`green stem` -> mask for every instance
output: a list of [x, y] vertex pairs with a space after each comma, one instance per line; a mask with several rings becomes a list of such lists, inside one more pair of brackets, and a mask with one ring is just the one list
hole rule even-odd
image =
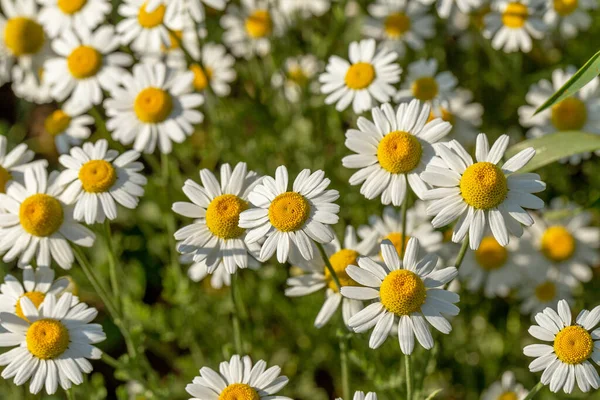
[[236, 296], [237, 286], [237, 274], [233, 274], [231, 277], [231, 288], [230, 286], [231, 299], [233, 308], [232, 319], [234, 338], [234, 343], [237, 355], [243, 355], [243, 344], [241, 334], [240, 322], [238, 310], [238, 304]]
[[68, 400], [75, 400], [76, 398], [73, 387], [72, 389], [66, 390], [65, 391], [66, 395]]
[[535, 396], [544, 386], [540, 381], [529, 393], [523, 400], [529, 400], [534, 398]]
[[339, 337], [340, 357], [341, 365], [342, 387], [343, 399], [350, 399], [349, 369], [348, 368], [348, 344], [345, 335], [341, 334]]
[[116, 359], [104, 352], [102, 354], [102, 361], [103, 361], [108, 365], [115, 369], [119, 369], [123, 367], [122, 366], [120, 362]]
[[468, 249], [469, 243], [469, 238], [467, 235], [463, 241], [463, 242], [458, 255], [455, 262], [455, 268], [457, 268], [458, 269], [461, 265], [465, 255]]
[[108, 249], [109, 272], [112, 290], [113, 297], [115, 300], [117, 309], [120, 310], [121, 307], [120, 302], [120, 293], [119, 282], [117, 277], [116, 262], [116, 255], [113, 244], [110, 222], [107, 218], [104, 224], [104, 229], [105, 239], [107, 243]]
[[406, 189], [406, 193], [404, 201], [403, 201], [401, 210], [402, 214], [402, 230], [401, 245], [402, 251], [400, 255], [402, 259], [405, 252], [406, 242], [405, 238], [407, 237], [406, 227], [407, 223], [407, 217], [408, 205], [410, 193], [410, 188], [408, 182], [407, 176], [405, 174]]
[[88, 112], [94, 118], [96, 127], [106, 139], [109, 139], [111, 136], [107, 129], [105, 124], [104, 119], [100, 112], [96, 106], [92, 106]]
[[406, 400], [412, 400], [413, 385], [412, 374], [412, 364], [411, 355], [405, 355], [405, 362], [406, 384]]
[[182, 40], [177, 34], [176, 32], [169, 28], [165, 26], [165, 28], [169, 31], [171, 40], [173, 37], [177, 43], [179, 47], [183, 52], [185, 56], [186, 60], [186, 62], [188, 66], [196, 62], [196, 61], [189, 51], [186, 48]]
[[338, 277], [333, 267], [332, 266], [323, 246], [321, 243], [315, 242], [316, 245], [319, 250], [322, 257], [325, 263], [327, 269], [331, 275], [337, 287], [339, 292], [341, 292], [341, 287], [342, 287]]

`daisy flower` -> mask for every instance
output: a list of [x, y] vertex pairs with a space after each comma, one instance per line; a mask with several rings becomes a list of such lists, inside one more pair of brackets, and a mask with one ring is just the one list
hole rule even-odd
[[112, 10], [112, 6], [110, 0], [39, 0], [41, 7], [39, 15], [39, 20], [51, 38], [55, 38], [67, 30], [82, 27], [92, 30], [102, 23], [106, 17]]
[[[520, 124], [530, 128], [527, 133], [528, 138], [540, 137], [558, 131], [582, 131], [591, 133], [600, 134], [600, 79], [596, 77], [575, 94], [565, 99], [546, 110], [534, 115], [535, 110], [540, 106], [554, 93], [559, 89], [574, 75], [577, 70], [574, 66], [568, 66], [566, 70], [558, 69], [553, 71], [551, 81], [543, 79], [530, 87], [526, 97], [528, 104], [519, 108]], [[582, 159], [590, 158], [590, 153], [575, 154], [560, 161], [563, 162], [569, 161], [573, 165], [579, 164]]]
[[482, 393], [482, 400], [522, 400], [530, 393], [519, 383], [517, 383], [514, 373], [510, 371], [507, 371], [503, 373], [500, 381], [495, 382], [487, 389]]
[[[561, 199], [554, 199], [551, 203], [547, 218], [540, 218], [533, 214], [534, 223], [528, 231], [532, 245], [536, 251], [535, 256], [531, 262], [533, 268], [544, 271], [549, 268], [556, 269], [562, 281], [574, 287], [579, 282], [589, 282], [593, 276], [591, 266], [598, 266], [600, 262], [600, 228], [592, 226], [592, 216], [590, 212], [582, 211], [573, 216], [577, 207], [573, 204], [567, 203]], [[563, 213], [568, 216], [550, 218], [552, 212], [559, 214]]]
[[484, 295], [489, 298], [497, 297], [507, 297], [512, 289], [518, 286], [523, 279], [521, 271], [528, 267], [527, 262], [529, 258], [520, 254], [518, 240], [513, 239], [505, 246], [501, 246], [492, 235], [484, 236], [478, 249], [472, 252], [467, 252], [459, 272], [460, 279], [466, 283], [466, 288], [471, 291], [477, 291], [483, 288]]
[[8, 145], [6, 136], [0, 134], [0, 193], [6, 193], [7, 186], [9, 182], [15, 179], [22, 182], [24, 171], [34, 165], [47, 166], [47, 160], [31, 162], [35, 156], [34, 152], [28, 149], [27, 145], [23, 143], [18, 145], [10, 151], [7, 151], [7, 145]]
[[552, 308], [547, 308], [542, 312], [535, 315], [535, 321], [540, 325], [532, 325], [529, 329], [529, 333], [537, 339], [552, 344], [534, 344], [526, 346], [523, 351], [526, 356], [536, 358], [529, 365], [530, 372], [536, 372], [543, 371], [541, 378], [542, 384], [549, 385], [551, 391], [555, 393], [562, 389], [568, 394], [572, 392], [576, 381], [580, 390], [585, 393], [591, 388], [598, 389], [600, 385], [600, 378], [591, 361], [600, 364], [600, 329], [593, 330], [600, 320], [600, 306], [596, 307], [592, 311], [582, 310], [573, 323], [571, 311], [566, 301], [560, 300], [556, 311]]
[[384, 262], [383, 266], [367, 258], [359, 258], [357, 266], [350, 265], [346, 270], [349, 276], [363, 287], [342, 287], [342, 296], [358, 300], [376, 300], [353, 316], [348, 323], [356, 333], [364, 332], [374, 327], [369, 343], [370, 348], [375, 349], [382, 345], [396, 324], [400, 346], [402, 353], [409, 355], [413, 352], [416, 337], [418, 342], [426, 349], [431, 349], [434, 343], [428, 323], [441, 332], [447, 334], [453, 329], [443, 315], [458, 316], [459, 310], [455, 304], [460, 300], [458, 294], [439, 288], [456, 278], [457, 270], [453, 266], [433, 271], [437, 263], [437, 256], [431, 253], [420, 260], [417, 259], [419, 248], [418, 240], [412, 237], [408, 243], [402, 262], [395, 248], [390, 241], [384, 241], [381, 245], [381, 251]]
[[336, 108], [339, 112], [345, 110], [352, 103], [354, 113], [360, 113], [369, 110], [373, 107], [373, 98], [376, 102], [383, 103], [388, 102], [397, 93], [393, 85], [399, 82], [402, 69], [395, 61], [398, 57], [397, 53], [382, 49], [376, 52], [376, 43], [374, 39], [369, 39], [358, 42], [352, 42], [349, 47], [349, 62], [337, 56], [330, 56], [325, 72], [318, 77], [322, 85], [321, 92], [328, 95], [325, 100], [326, 105], [336, 103]]
[[24, 320], [13, 313], [0, 312], [0, 326], [7, 330], [7, 333], [0, 333], [0, 346], [13, 348], [0, 356], [0, 365], [6, 365], [1, 376], [6, 379], [14, 378], [14, 383], [19, 386], [30, 380], [29, 391], [35, 395], [45, 387], [47, 394], [55, 394], [59, 383], [64, 390], [83, 383], [83, 373], [90, 374], [93, 368], [88, 359], [101, 359], [102, 352], [93, 345], [105, 340], [106, 336], [100, 324], [89, 324], [97, 316], [97, 310], [82, 303], [74, 303], [72, 293], [65, 293], [58, 300], [53, 293], [47, 293], [39, 309], [27, 296], [20, 299], [20, 306], [25, 317]]
[[[5, 312], [15, 314], [19, 317], [25, 319], [22, 308], [19, 300], [24, 297], [28, 298], [36, 308], [39, 308], [48, 294], [60, 297], [67, 289], [70, 284], [69, 278], [64, 277], [54, 280], [55, 274], [51, 268], [45, 267], [40, 267], [35, 270], [29, 264], [23, 268], [23, 283], [13, 276], [8, 273], [4, 278], [4, 282], [0, 286], [0, 312]], [[78, 301], [76, 297], [72, 297], [76, 304]]]
[[407, 0], [377, 0], [375, 3], [368, 6], [368, 10], [371, 17], [367, 19], [362, 31], [365, 35], [381, 41], [381, 46], [393, 51], [397, 52], [400, 57], [404, 57], [407, 46], [415, 50], [420, 50], [424, 48], [425, 40], [432, 38], [435, 34], [434, 17], [428, 14], [428, 9], [423, 5], [413, 1]]
[[221, 19], [221, 25], [225, 31], [222, 37], [223, 41], [231, 50], [233, 54], [237, 57], [251, 58], [255, 55], [264, 56], [270, 52], [271, 46], [270, 40], [273, 36], [277, 36], [281, 34], [284, 27], [282, 17], [275, 8], [270, 6], [270, 1], [266, 0], [241, 0], [241, 9], [236, 5], [230, 5], [225, 15]]
[[359, 117], [357, 123], [359, 129], [351, 129], [347, 131], [345, 145], [351, 150], [356, 153], [343, 158], [342, 163], [344, 167], [359, 170], [348, 179], [351, 185], [362, 184], [360, 191], [367, 199], [373, 199], [381, 195], [382, 204], [400, 206], [406, 197], [407, 184], [421, 199], [428, 187], [421, 178], [420, 175], [434, 158], [435, 154], [433, 144], [445, 136], [451, 129], [451, 125], [447, 122], [437, 119], [427, 122], [431, 112], [430, 106], [414, 99], [410, 104], [404, 103], [395, 110], [387, 103], [380, 107], [372, 109], [373, 122], [363, 117]]
[[569, 303], [573, 303], [572, 288], [563, 282], [556, 270], [549, 270], [544, 273], [531, 274], [529, 278], [519, 289], [519, 296], [522, 300], [521, 311], [524, 314], [533, 316], [547, 307], [556, 308], [559, 300], [563, 299]]
[[482, 117], [484, 110], [481, 104], [473, 102], [473, 96], [470, 91], [463, 89], [457, 89], [449, 99], [442, 101], [439, 107], [433, 107], [430, 119], [437, 118], [441, 118], [452, 125], [452, 129], [448, 135], [444, 138], [444, 141], [455, 139], [467, 148], [474, 146], [476, 137], [479, 132], [478, 128], [482, 125]]
[[108, 142], [104, 139], [100, 139], [94, 144], [87, 142], [81, 147], [71, 148], [70, 155], [64, 154], [59, 157], [59, 161], [65, 169], [58, 177], [57, 183], [66, 187], [61, 196], [62, 200], [69, 204], [75, 203], [74, 218], [78, 221], [85, 221], [88, 225], [116, 219], [117, 215], [117, 203], [129, 209], [136, 209], [140, 197], [144, 195], [144, 186], [148, 179], [139, 173], [143, 170], [143, 164], [137, 161], [140, 154], [132, 149], [120, 155], [117, 151], [108, 149]]
[[237, 268], [247, 268], [257, 246], [250, 246], [245, 243], [247, 232], [241, 224], [241, 213], [249, 208], [251, 199], [249, 193], [262, 181], [254, 171], [248, 171], [245, 163], [239, 163], [232, 169], [228, 163], [221, 166], [221, 182], [207, 169], [200, 170], [201, 185], [191, 180], [187, 180], [182, 189], [192, 203], [186, 202], [177, 202], [173, 204], [172, 210], [180, 215], [195, 219], [193, 223], [182, 228], [175, 232], [175, 238], [180, 242], [177, 247], [178, 251], [184, 254], [193, 252], [193, 261], [198, 262], [204, 262], [210, 274], [223, 264], [226, 271], [230, 274], [236, 273]]
[[458, 82], [455, 76], [451, 72], [447, 71], [438, 73], [438, 62], [434, 59], [421, 59], [411, 63], [408, 67], [408, 74], [394, 100], [398, 103], [410, 101], [412, 99], [416, 99], [421, 101], [430, 103], [433, 107], [439, 106], [442, 101], [447, 101], [454, 95], [454, 91]]
[[67, 153], [72, 146], [80, 145], [82, 141], [88, 138], [91, 134], [90, 126], [94, 124], [94, 120], [92, 116], [85, 114], [87, 107], [82, 107], [72, 102], [64, 103], [62, 108], [56, 109], [45, 118], [44, 123], [44, 128], [47, 133], [53, 137], [57, 151], [61, 154]]
[[309, 1], [303, 0], [279, 0], [279, 10], [286, 15], [291, 16], [298, 15], [305, 20], [313, 17], [319, 17], [325, 14], [331, 8], [331, 0], [313, 0]]
[[[377, 400], [377, 394], [373, 392], [369, 392], [365, 395], [363, 391], [356, 391], [354, 395], [353, 400]], [[344, 399], [338, 398], [335, 400], [342, 400]]]
[[441, 232], [434, 230], [426, 213], [426, 207], [425, 203], [421, 201], [417, 201], [407, 212], [406, 225], [406, 235], [404, 243], [402, 241], [402, 214], [401, 210], [396, 211], [392, 206], [385, 207], [381, 218], [375, 215], [369, 216], [369, 225], [360, 226], [358, 230], [360, 238], [363, 238], [367, 250], [367, 254], [372, 254], [378, 251], [383, 240], [389, 240], [395, 247], [400, 257], [403, 256], [402, 249], [411, 237], [418, 239], [422, 249], [429, 253], [439, 251], [443, 240], [443, 235]]
[[533, 173], [519, 174], [514, 173], [527, 164], [535, 154], [533, 147], [525, 149], [509, 159], [501, 167], [497, 166], [507, 149], [509, 139], [507, 135], [500, 136], [490, 150], [486, 134], [478, 134], [476, 146], [476, 162], [457, 141], [452, 141], [448, 144], [441, 144], [436, 148], [438, 156], [421, 175], [422, 180], [435, 187], [425, 195], [425, 200], [432, 200], [427, 209], [429, 215], [435, 216], [432, 222], [434, 227], [439, 228], [449, 224], [458, 218], [451, 240], [456, 243], [461, 242], [468, 233], [471, 249], [477, 250], [483, 237], [486, 226], [490, 226], [493, 236], [501, 246], [506, 246], [509, 241], [508, 232], [520, 238], [524, 230], [521, 225], [531, 226], [534, 220], [525, 209], [541, 209], [544, 205], [543, 201], [532, 194], [545, 190], [546, 184], [540, 180], [539, 175]]
[[426, 5], [430, 5], [436, 2], [436, 8], [439, 16], [445, 19], [450, 17], [453, 11], [457, 10], [463, 14], [467, 14], [474, 10], [478, 9], [484, 1], [482, 0], [417, 0]]
[[268, 259], [277, 251], [277, 260], [281, 263], [285, 263], [291, 251], [298, 250], [303, 259], [310, 260], [314, 257], [314, 247], [311, 239], [318, 243], [325, 244], [331, 242], [335, 236], [330, 226], [338, 222], [339, 205], [334, 203], [339, 197], [339, 192], [335, 190], [327, 190], [330, 182], [322, 170], [318, 170], [313, 173], [307, 169], [302, 170], [293, 182], [292, 191], [288, 191], [288, 172], [286, 166], [279, 166], [276, 171], [275, 178], [269, 176], [265, 177], [261, 183], [252, 189], [249, 198], [254, 207], [240, 213], [239, 226], [250, 230], [244, 241], [249, 244], [255, 243], [262, 239], [266, 238], [260, 249], [259, 261], [264, 261]]
[[228, 0], [181, 0], [183, 8], [183, 12], [191, 17], [192, 20], [199, 23], [205, 21], [205, 9], [203, 3], [208, 7], [220, 11], [225, 9]]
[[[335, 281], [320, 255], [310, 260], [305, 260], [301, 257], [292, 256], [292, 262], [306, 272], [301, 275], [292, 277], [287, 280], [288, 287], [284, 293], [289, 297], [297, 297], [311, 294], [326, 288], [325, 301], [314, 322], [315, 327], [321, 328], [331, 319], [342, 303], [342, 314], [344, 323], [348, 326], [348, 322], [351, 317], [363, 308], [363, 301], [343, 298]], [[350, 265], [356, 265], [358, 259], [366, 254], [363, 245], [359, 242], [353, 227], [347, 225], [345, 233], [343, 247], [337, 238], [323, 247], [342, 287], [347, 286], [359, 286], [356, 282], [347, 275], [346, 268]]]
[[[210, 284], [213, 289], [220, 289], [224, 286], [231, 286], [231, 275], [227, 270], [222, 261], [211, 273], [204, 259], [199, 262], [193, 262], [194, 253], [182, 254], [180, 259], [183, 264], [190, 264], [188, 271], [188, 277], [195, 282], [201, 282], [210, 275]], [[253, 257], [254, 253], [251, 252], [252, 257], [248, 257], [248, 268], [254, 270], [260, 269], [261, 264]]]
[[201, 92], [209, 88], [219, 97], [227, 96], [230, 92], [230, 83], [236, 79], [236, 72], [234, 68], [235, 58], [226, 52], [226, 48], [223, 45], [210, 42], [203, 45], [201, 51], [201, 64], [195, 63], [189, 67], [194, 74], [193, 86], [195, 90]]
[[595, 10], [598, 6], [597, 0], [546, 0], [547, 7], [543, 17], [544, 21], [548, 26], [553, 27], [558, 26], [559, 30], [561, 36], [568, 39], [576, 36], [578, 32], [588, 30], [592, 23], [592, 18], [589, 14], [590, 11]]
[[532, 48], [532, 39], [542, 39], [546, 26], [536, 10], [543, 0], [496, 0], [492, 5], [492, 12], [486, 15], [484, 20], [485, 24], [484, 32], [484, 36], [492, 39], [492, 47], [498, 50], [502, 50], [507, 53], [522, 51], [526, 53], [530, 52]]
[[12, 74], [13, 79], [11, 87], [14, 93], [17, 97], [36, 104], [43, 104], [50, 103], [54, 101], [51, 94], [51, 87], [47, 81], [48, 80], [43, 79], [44, 71], [42, 66], [40, 65], [38, 69], [28, 71], [17, 68], [13, 69]]
[[181, 15], [181, 6], [175, 1], [163, 1], [163, 0], [148, 2], [145, 0], [124, 0], [118, 8], [118, 14], [124, 18], [116, 25], [116, 31], [120, 34], [121, 44], [126, 45], [131, 44], [131, 48], [136, 52], [142, 54], [150, 52], [159, 52], [162, 46], [169, 47], [172, 39], [169, 34], [169, 30], [177, 31], [182, 29], [183, 25], [183, 19]]
[[244, 399], [253, 400], [293, 400], [288, 397], [275, 395], [287, 385], [289, 379], [285, 376], [280, 376], [281, 368], [277, 366], [266, 369], [267, 363], [260, 359], [254, 366], [249, 356], [234, 355], [229, 362], [221, 362], [218, 373], [207, 366], [200, 369], [200, 376], [195, 377], [192, 384], [186, 385], [186, 391], [194, 397], [190, 400]]
[[283, 87], [283, 91], [286, 98], [291, 102], [295, 103], [299, 101], [303, 93], [309, 88], [311, 92], [318, 93], [318, 88], [315, 88], [313, 80], [320, 68], [320, 64], [318, 59], [313, 55], [309, 54], [307, 55], [287, 58], [284, 64], [283, 71], [274, 75], [272, 79], [272, 83], [274, 87]]
[[105, 100], [104, 105], [108, 119], [106, 126], [112, 133], [113, 139], [125, 145], [133, 144], [134, 149], [139, 152], [153, 153], [157, 145], [162, 153], [167, 154], [172, 151], [172, 142], [181, 143], [193, 132], [193, 125], [203, 122], [203, 114], [196, 109], [204, 102], [203, 95], [196, 93], [191, 93], [193, 89], [192, 83], [194, 78], [192, 71], [180, 72], [167, 68], [162, 62], [154, 65], [136, 64], [133, 68], [133, 75], [125, 73], [121, 82], [122, 86], [114, 89], [111, 93], [112, 97]]
[[63, 269], [70, 269], [74, 259], [74, 254], [68, 242], [85, 247], [91, 247], [95, 240], [95, 235], [87, 228], [74, 221], [72, 207], [68, 207], [59, 199], [62, 189], [57, 183], [54, 174], [48, 179], [46, 168], [28, 168], [24, 174], [24, 185], [15, 181], [9, 182], [6, 189], [6, 194], [0, 194], [0, 202], [5, 209], [0, 209], [0, 253], [4, 253], [3, 262], [9, 262], [19, 257], [19, 266], [28, 265], [35, 255], [38, 267], [49, 267], [53, 258]]
[[65, 30], [62, 36], [53, 40], [52, 47], [59, 57], [48, 59], [44, 65], [44, 79], [51, 87], [51, 93], [54, 98], [61, 102], [68, 98], [72, 102], [83, 108], [99, 104], [103, 98], [103, 91], [110, 91], [118, 85], [122, 76], [126, 73], [126, 68], [132, 64], [133, 60], [129, 54], [114, 51], [120, 47], [119, 39], [112, 26], [104, 25], [92, 33], [84, 28], [75, 31]]

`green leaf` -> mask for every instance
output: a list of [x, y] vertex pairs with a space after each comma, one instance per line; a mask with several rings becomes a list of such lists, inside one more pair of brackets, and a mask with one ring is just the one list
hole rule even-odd
[[575, 131], [565, 131], [555, 133], [541, 137], [520, 142], [508, 149], [505, 157], [509, 158], [526, 148], [532, 147], [536, 150], [536, 154], [529, 163], [517, 172], [528, 172], [533, 171], [551, 163], [572, 155], [599, 150], [600, 148], [600, 135], [593, 134]]
[[543, 104], [537, 109], [534, 115], [573, 95], [600, 74], [600, 51], [588, 60], [585, 65], [581, 68], [559, 89]]

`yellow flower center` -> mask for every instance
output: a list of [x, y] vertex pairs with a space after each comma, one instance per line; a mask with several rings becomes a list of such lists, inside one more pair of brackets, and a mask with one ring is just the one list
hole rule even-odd
[[387, 35], [392, 38], [398, 38], [402, 36], [410, 29], [411, 25], [411, 20], [406, 14], [399, 12], [396, 13], [393, 13], [386, 17], [384, 24], [384, 29]]
[[553, 0], [553, 3], [555, 11], [561, 16], [566, 16], [571, 14], [572, 13], [577, 9], [578, 5], [578, 0]]
[[381, 302], [388, 311], [400, 316], [408, 315], [419, 310], [426, 300], [426, 288], [421, 278], [411, 271], [400, 269], [391, 272], [383, 281], [380, 288], [380, 294]]
[[6, 188], [6, 184], [12, 179], [12, 177], [9, 171], [0, 165], [0, 193], [5, 193]]
[[499, 167], [489, 162], [478, 162], [468, 167], [464, 172], [460, 181], [460, 186], [461, 194], [466, 203], [477, 209], [488, 209], [496, 207], [505, 200], [508, 190], [506, 177]]
[[134, 104], [134, 110], [139, 120], [146, 123], [160, 123], [167, 119], [171, 113], [173, 106], [172, 96], [165, 90], [153, 87], [149, 87], [142, 90], [136, 97]]
[[163, 44], [161, 44], [161, 50], [164, 52], [168, 52], [172, 50], [175, 50], [180, 48], [180, 42], [182, 41], [183, 35], [183, 31], [179, 30], [175, 30], [177, 31], [169, 31], [169, 45], [168, 47]]
[[248, 203], [237, 196], [230, 194], [224, 194], [213, 199], [207, 208], [206, 213], [206, 223], [208, 228], [214, 235], [224, 239], [230, 239], [237, 238], [243, 234], [245, 230], [238, 226], [240, 213], [248, 209]]
[[92, 160], [85, 163], [79, 170], [79, 179], [84, 190], [89, 193], [99, 193], [108, 192], [117, 180], [117, 173], [112, 164], [104, 160]]
[[21, 307], [20, 300], [24, 297], [28, 298], [34, 305], [37, 309], [41, 305], [45, 298], [45, 294], [41, 292], [34, 291], [32, 292], [27, 292], [18, 299], [16, 305], [15, 311], [16, 315], [25, 320], [28, 321], [23, 312]]
[[551, 110], [551, 122], [559, 131], [576, 130], [581, 130], [587, 121], [587, 109], [585, 103], [579, 99], [574, 97], [570, 97], [553, 106]]
[[433, 111], [431, 112], [427, 122], [431, 122], [433, 120], [437, 118], [441, 118], [442, 120], [451, 123], [449, 124], [454, 124], [455, 122], [455, 118], [453, 114], [448, 110], [445, 108], [441, 107], [440, 110], [441, 116], [435, 115]]
[[502, 393], [500, 396], [498, 396], [497, 400], [518, 400], [517, 393], [510, 391]]
[[71, 121], [71, 117], [62, 110], [56, 110], [45, 119], [44, 124], [45, 131], [51, 135], [54, 136], [58, 135], [62, 133], [68, 128]]
[[270, 15], [267, 10], [255, 10], [251, 15], [246, 18], [245, 24], [245, 28], [248, 35], [252, 38], [260, 38], [265, 37], [271, 34], [273, 26], [272, 20]]
[[535, 295], [537, 299], [541, 302], [550, 302], [555, 298], [557, 290], [556, 286], [553, 282], [547, 281], [536, 286], [535, 291]]
[[59, 9], [64, 13], [69, 15], [74, 14], [79, 11], [86, 5], [87, 1], [88, 0], [58, 0], [57, 4]]
[[246, 384], [240, 383], [235, 383], [228, 386], [223, 390], [219, 396], [218, 400], [260, 400], [260, 396], [255, 389], [250, 386]]
[[190, 66], [190, 70], [194, 73], [193, 85], [196, 91], [202, 91], [207, 88], [212, 77], [213, 72], [211, 68], [207, 67], [203, 69], [199, 64], [194, 64]]
[[483, 238], [478, 249], [475, 252], [475, 257], [477, 262], [481, 268], [487, 271], [495, 270], [501, 268], [507, 260], [508, 256], [507, 250], [499, 244], [493, 236], [488, 236]]
[[526, 5], [517, 2], [513, 2], [508, 4], [502, 16], [502, 21], [504, 25], [510, 28], [520, 28], [524, 26], [529, 14], [528, 13], [528, 9]]
[[45, 36], [42, 26], [37, 22], [31, 19], [24, 17], [16, 17], [10, 19], [6, 22], [4, 34], [4, 39], [6, 47], [10, 50], [13, 55], [18, 57], [20, 56], [34, 54], [40, 51], [45, 41]]
[[67, 58], [67, 64], [71, 75], [77, 79], [85, 79], [96, 75], [102, 66], [103, 58], [102, 54], [92, 47], [83, 45], [75, 48]]
[[38, 193], [27, 198], [21, 203], [19, 213], [20, 223], [24, 230], [32, 235], [40, 237], [47, 237], [58, 231], [62, 224], [64, 219], [64, 214], [62, 206], [58, 200], [50, 195]]
[[[346, 271], [347, 266], [352, 265], [357, 265], [357, 258], [359, 257], [359, 253], [353, 250], [347, 249], [343, 249], [333, 254], [329, 259], [329, 260], [342, 286], [361, 286], [349, 276]], [[325, 278], [328, 283], [328, 286], [333, 290], [337, 292], [339, 290], [328, 269], [325, 267]]]
[[422, 148], [420, 143], [416, 137], [408, 132], [400, 131], [394, 131], [384, 136], [378, 145], [377, 154], [377, 158], [382, 168], [393, 174], [398, 174], [410, 172], [419, 164], [422, 153]]
[[402, 234], [398, 232], [392, 232], [383, 239], [384, 240], [388, 239], [387, 240], [391, 241], [397, 252], [401, 259], [402, 258], [404, 254], [403, 249], [403, 244], [405, 250], [410, 238], [409, 234], [405, 236], [404, 243], [402, 240]]
[[301, 228], [308, 218], [310, 214], [310, 204], [303, 196], [295, 192], [286, 192], [277, 196], [272, 202], [269, 208], [269, 218], [272, 225], [277, 229], [284, 232], [295, 231]]
[[307, 75], [305, 73], [302, 68], [298, 67], [293, 67], [295, 68], [290, 68], [288, 72], [288, 79], [300, 86], [305, 86], [309, 80]]
[[542, 236], [541, 243], [541, 251], [551, 261], [559, 262], [567, 260], [574, 254], [576, 247], [576, 242], [572, 234], [565, 228], [561, 226], [552, 226], [547, 229]]
[[436, 80], [432, 77], [423, 77], [418, 79], [417, 79], [412, 83], [411, 88], [414, 97], [419, 100], [424, 101], [430, 101], [436, 97], [439, 91], [439, 88]]
[[364, 62], [360, 62], [350, 66], [345, 76], [345, 82], [347, 87], [354, 90], [359, 90], [367, 88], [374, 80], [376, 77], [376, 73], [374, 68], [372, 64]]
[[580, 326], [575, 325], [566, 327], [559, 332], [554, 339], [554, 351], [559, 360], [567, 364], [579, 364], [588, 359], [593, 352], [594, 344], [591, 336], [589, 332]]
[[70, 338], [68, 329], [58, 320], [50, 319], [42, 319], [33, 323], [28, 329], [26, 335], [26, 342], [28, 350], [37, 358], [46, 360], [56, 358], [65, 352], [69, 346]]
[[154, 11], [150, 12], [146, 12], [146, 7], [147, 3], [145, 3], [139, 8], [138, 20], [139, 24], [144, 28], [149, 29], [154, 28], [162, 24], [163, 20], [166, 10], [166, 6], [163, 4], [159, 5]]

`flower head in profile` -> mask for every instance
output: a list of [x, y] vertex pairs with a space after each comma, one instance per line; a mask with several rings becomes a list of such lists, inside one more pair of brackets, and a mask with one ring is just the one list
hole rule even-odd
[[47, 161], [33, 161], [35, 155], [33, 151], [28, 149], [27, 145], [22, 143], [13, 148], [12, 150], [8, 151], [8, 141], [5, 135], [0, 135], [0, 193], [6, 193], [7, 186], [10, 181], [15, 180], [22, 183], [24, 176], [24, 171], [33, 166], [47, 167]]
[[271, 81], [274, 87], [282, 87], [285, 97], [291, 102], [298, 102], [304, 93], [318, 93], [318, 84], [313, 80], [320, 68], [320, 62], [315, 56], [311, 54], [301, 56], [286, 58], [282, 71], [274, 74]]
[[528, 392], [523, 386], [523, 385], [517, 382], [514, 373], [510, 371], [507, 371], [502, 374], [501, 380], [493, 383], [482, 393], [482, 400], [522, 400], [527, 396]]
[[440, 118], [448, 122], [452, 125], [452, 129], [448, 135], [444, 137], [444, 141], [449, 141], [454, 139], [460, 142], [466, 149], [470, 149], [475, 143], [482, 121], [482, 116], [484, 112], [483, 106], [479, 103], [473, 101], [473, 94], [468, 90], [458, 88], [447, 100], [440, 102], [439, 106], [432, 108], [430, 119]]
[[523, 351], [526, 356], [536, 358], [529, 365], [530, 372], [543, 372], [541, 378], [542, 384], [549, 385], [551, 391], [555, 393], [562, 389], [567, 394], [573, 392], [575, 382], [583, 393], [587, 392], [592, 388], [597, 390], [600, 386], [600, 378], [592, 363], [600, 364], [600, 329], [594, 329], [600, 321], [600, 306], [595, 307], [592, 311], [582, 310], [574, 321], [569, 306], [566, 301], [560, 300], [556, 311], [552, 308], [547, 308], [534, 316], [538, 325], [532, 325], [529, 329], [529, 333], [537, 339], [548, 344], [533, 344], [526, 346]]
[[305, 260], [310, 260], [315, 256], [314, 241], [323, 244], [331, 242], [334, 238], [334, 233], [330, 226], [338, 222], [339, 206], [333, 202], [339, 198], [339, 191], [328, 189], [330, 181], [322, 170], [318, 170], [312, 173], [307, 169], [300, 172], [293, 183], [292, 190], [288, 190], [289, 182], [287, 167], [279, 166], [276, 171], [275, 178], [266, 176], [260, 184], [254, 187], [248, 198], [254, 207], [244, 211], [240, 215], [239, 224], [241, 228], [248, 229], [248, 233], [245, 239], [246, 243], [253, 244], [265, 239], [261, 247], [259, 258], [262, 262], [273, 256], [277, 251], [277, 260], [281, 263], [286, 262], [291, 251], [297, 251]]
[[433, 271], [437, 263], [437, 255], [431, 253], [418, 260], [419, 245], [417, 239], [411, 238], [408, 243], [402, 262], [394, 246], [387, 240], [382, 243], [381, 248], [384, 265], [380, 265], [367, 257], [358, 259], [358, 266], [350, 265], [346, 270], [350, 278], [363, 286], [344, 286], [341, 291], [344, 297], [364, 301], [373, 300], [375, 301], [353, 316], [348, 323], [355, 332], [364, 332], [374, 327], [369, 343], [370, 348], [375, 349], [382, 345], [389, 335], [392, 329], [397, 329], [401, 352], [409, 355], [414, 351], [415, 338], [426, 349], [431, 349], [434, 343], [429, 324], [441, 332], [447, 334], [453, 329], [444, 315], [455, 316], [459, 313], [459, 308], [455, 305], [459, 300], [458, 294], [440, 288], [456, 277], [458, 271], [453, 266]]
[[194, 74], [193, 86], [196, 91], [201, 92], [210, 89], [219, 97], [227, 96], [231, 92], [230, 83], [234, 81], [236, 77], [236, 73], [234, 68], [235, 60], [233, 56], [227, 53], [226, 49], [223, 45], [214, 43], [206, 43], [202, 46], [201, 55], [202, 65], [196, 63], [192, 64], [189, 68]]
[[254, 365], [249, 356], [234, 355], [229, 362], [225, 361], [220, 364], [219, 373], [208, 367], [201, 367], [199, 376], [195, 377], [192, 383], [186, 386], [186, 391], [193, 396], [190, 400], [273, 400], [293, 400], [288, 397], [275, 395], [286, 386], [289, 381], [287, 377], [280, 375], [281, 367], [274, 366], [267, 369], [267, 363], [261, 359]]
[[532, 194], [542, 191], [547, 187], [537, 174], [531, 173], [518, 174], [516, 172], [527, 164], [535, 154], [535, 150], [531, 148], [524, 149], [499, 166], [501, 160], [507, 148], [509, 139], [507, 135], [500, 136], [490, 150], [486, 134], [481, 134], [477, 136], [476, 151], [476, 162], [457, 141], [439, 145], [436, 149], [438, 154], [435, 159], [421, 175], [422, 179], [435, 188], [425, 194], [425, 200], [431, 200], [427, 212], [434, 217], [432, 224], [437, 228], [447, 225], [458, 219], [451, 239], [457, 243], [461, 242], [468, 233], [471, 249], [476, 250], [480, 244], [487, 226], [491, 228], [492, 235], [502, 247], [509, 243], [509, 232], [519, 238], [523, 232], [522, 225], [531, 226], [534, 220], [525, 209], [541, 209], [544, 205], [543, 201]]

